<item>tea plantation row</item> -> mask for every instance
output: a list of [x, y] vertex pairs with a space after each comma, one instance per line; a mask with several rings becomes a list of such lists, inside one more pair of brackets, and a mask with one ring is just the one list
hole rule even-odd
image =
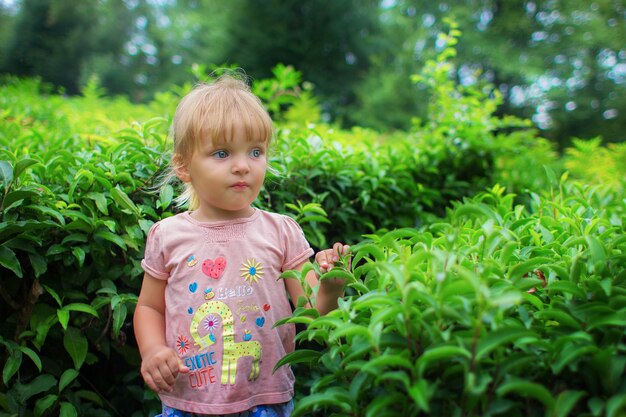
[[[257, 205], [296, 217], [315, 248], [339, 239], [354, 244], [353, 269], [329, 272], [350, 280], [347, 296], [338, 310], [323, 318], [299, 308], [291, 320], [309, 325], [297, 336], [305, 345], [284, 361], [294, 362], [298, 372], [297, 414], [371, 416], [394, 415], [622, 415], [626, 403], [624, 322], [626, 303], [624, 190], [619, 171], [611, 189], [582, 185], [573, 179], [558, 181], [549, 167], [546, 176], [542, 165], [561, 166], [550, 147], [518, 121], [501, 121], [492, 116], [498, 100], [482, 90], [466, 91], [448, 81], [445, 66], [434, 66], [422, 75], [433, 90], [432, 120], [416, 122], [414, 131], [383, 137], [357, 128], [349, 132], [276, 115], [279, 129], [270, 162], [277, 172], [268, 178]], [[156, 220], [174, 213], [175, 184], [156, 192], [152, 189], [168, 160], [167, 128], [179, 91], [165, 93], [148, 106], [135, 106], [122, 99], [102, 99], [92, 84], [79, 99], [52, 95], [38, 81], [8, 79], [0, 89], [0, 296], [0, 342], [3, 346], [0, 416], [134, 416], [154, 415], [159, 401], [140, 381], [138, 352], [132, 336], [131, 319], [141, 281], [141, 261], [146, 233]], [[284, 88], [293, 87], [279, 75], [265, 86]], [[604, 160], [613, 160], [621, 150], [608, 149]], [[569, 164], [585, 158], [571, 151]], [[495, 183], [519, 194], [517, 199]]]

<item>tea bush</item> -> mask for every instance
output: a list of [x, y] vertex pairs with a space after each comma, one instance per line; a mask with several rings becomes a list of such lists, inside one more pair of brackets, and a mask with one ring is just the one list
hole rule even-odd
[[[172, 202], [175, 187], [169, 186], [158, 192], [148, 192], [167, 163], [169, 146], [166, 137], [173, 104], [184, 90], [165, 92], [147, 106], [134, 106], [123, 99], [102, 98], [95, 82], [87, 86], [83, 97], [72, 98], [50, 95], [45, 86], [34, 80], [8, 79], [1, 88], [0, 159], [0, 263], [4, 280], [0, 282], [2, 321], [0, 325], [0, 342], [5, 349], [0, 407], [8, 415], [110, 415], [119, 409], [123, 415], [145, 415], [156, 404], [155, 396], [143, 388], [138, 374], [139, 358], [133, 341], [130, 316], [135, 305], [142, 273], [140, 265], [146, 233], [154, 222], [175, 212]], [[490, 142], [474, 138], [472, 147], [418, 130], [407, 137], [397, 136], [386, 142], [371, 142], [371, 132], [360, 131], [328, 133], [321, 125], [302, 127], [292, 121], [279, 126], [272, 164], [280, 174], [270, 177], [257, 205], [297, 217], [315, 247], [325, 246], [329, 238], [357, 241], [360, 235], [384, 227], [413, 226], [443, 211], [450, 200], [469, 195], [490, 182], [492, 161], [497, 148]], [[274, 83], [266, 83], [263, 91], [282, 91], [293, 87], [293, 76], [284, 67]], [[157, 116], [139, 123], [129, 119], [131, 114]]]
[[[0, 292], [0, 343], [3, 347], [0, 416], [144, 416], [156, 411], [157, 397], [144, 387], [139, 376], [139, 356], [132, 335], [131, 318], [140, 286], [140, 266], [146, 234], [153, 223], [178, 211], [172, 204], [176, 185], [150, 192], [168, 161], [167, 129], [176, 101], [190, 86], [164, 91], [148, 106], [133, 105], [123, 98], [103, 98], [95, 80], [85, 88], [83, 97], [69, 98], [50, 94], [46, 86], [35, 80], [6, 79], [0, 87]], [[359, 306], [359, 320], [371, 319], [378, 351], [393, 353], [404, 333], [396, 334], [368, 309], [380, 301], [369, 292], [394, 290], [386, 269], [407, 269], [402, 262], [420, 241], [435, 255], [444, 250], [437, 245], [449, 245], [451, 270], [443, 269], [460, 295], [451, 294], [452, 306], [432, 304], [426, 315], [410, 325], [425, 330], [430, 316], [438, 316], [442, 325], [450, 324], [462, 303], [466, 312], [491, 312], [485, 293], [511, 299], [492, 322], [485, 322], [474, 339], [493, 340], [487, 329], [509, 326], [511, 309], [527, 309], [528, 331], [539, 332], [539, 322], [546, 324], [547, 334], [556, 337], [561, 329], [535, 305], [520, 304], [519, 270], [510, 284], [506, 279], [514, 262], [530, 262], [529, 274], [540, 267], [531, 259], [553, 255], [515, 243], [516, 235], [494, 233], [508, 228], [526, 239], [544, 239], [554, 253], [552, 269], [570, 260], [575, 271], [584, 269], [588, 249], [607, 262], [598, 284], [588, 283], [592, 295], [603, 289], [607, 307], [619, 313], [621, 300], [620, 281], [606, 281], [623, 246], [614, 229], [623, 218], [618, 195], [594, 189], [567, 201], [585, 205], [574, 213], [593, 224], [591, 240], [572, 240], [560, 247], [573, 225], [545, 219], [531, 228], [534, 217], [521, 209], [499, 204], [496, 217], [483, 224], [469, 214], [495, 211], [479, 201], [463, 203], [454, 210], [467, 213], [441, 221], [451, 203], [471, 195], [500, 180], [513, 190], [529, 188], [538, 193], [546, 178], [511, 161], [540, 161], [556, 165], [553, 155], [527, 146], [536, 139], [519, 121], [498, 121], [491, 113], [495, 108], [489, 90], [463, 89], [445, 81], [446, 66], [445, 59], [427, 68], [420, 80], [437, 88], [431, 107], [439, 114], [437, 122], [416, 121], [413, 131], [386, 136], [356, 128], [347, 133], [319, 123], [305, 125], [301, 120], [316, 103], [308, 94], [299, 95], [296, 75], [287, 67], [277, 67], [274, 80], [263, 80], [256, 90], [266, 101], [280, 96], [278, 104], [267, 104], [279, 121], [277, 139], [271, 161], [278, 174], [270, 174], [257, 206], [293, 215], [302, 225], [311, 243], [319, 248], [336, 239], [356, 243], [355, 270], [342, 272], [352, 279], [350, 296], [328, 320], [343, 319], [353, 304]], [[477, 322], [465, 313], [462, 322], [423, 334], [423, 346], [465, 348]], [[612, 323], [598, 324], [592, 343], [621, 357], [623, 350]], [[510, 243], [498, 253], [509, 254], [500, 266], [484, 261], [485, 278], [476, 281], [484, 271], [472, 270], [474, 257], [492, 255], [506, 239]], [[618, 410], [613, 383], [593, 396], [595, 409]], [[442, 374], [446, 382], [460, 384], [464, 354], [446, 356], [458, 364]], [[482, 385], [459, 406], [465, 410], [484, 410], [489, 400], [479, 400]], [[331, 390], [320, 393], [330, 374], [321, 374], [313, 395], [325, 395], [345, 389], [345, 373]], [[452, 402], [438, 406], [440, 392], [434, 391], [421, 402], [420, 410], [453, 407]], [[434, 295], [411, 292], [415, 306], [402, 305], [413, 315]], [[489, 366], [491, 350], [484, 351], [466, 378]], [[438, 367], [427, 364], [411, 372], [435, 381]], [[411, 274], [433, 283], [439, 281], [423, 263]], [[472, 271], [471, 285], [481, 289], [474, 298], [462, 279]], [[572, 311], [575, 321], [606, 310]], [[359, 375], [360, 386], [383, 392], [374, 382]], [[480, 255], [475, 247], [482, 234], [490, 242]], [[297, 358], [327, 356], [322, 347], [316, 354], [305, 350]], [[549, 347], [527, 343], [520, 346], [532, 353]], [[457, 230], [458, 237], [449, 242], [437, 233]], [[308, 409], [317, 400], [303, 399], [298, 412]], [[545, 270], [549, 279], [560, 278], [561, 269]], [[407, 364], [409, 352], [399, 352], [397, 363]], [[513, 198], [494, 191], [493, 198], [508, 202]], [[572, 339], [574, 347], [587, 346], [588, 339]], [[312, 321], [299, 311], [297, 320]], [[468, 117], [457, 119], [454, 115], [462, 110]], [[537, 297], [551, 295], [539, 287]], [[514, 227], [500, 218], [521, 222]], [[358, 244], [368, 232], [371, 240]], [[500, 267], [506, 275], [496, 280]], [[338, 363], [336, 352], [328, 363]], [[367, 357], [355, 355], [355, 364]], [[395, 372], [400, 384], [406, 378]], [[461, 238], [469, 245], [462, 251]], [[504, 347], [492, 350], [501, 355]], [[611, 369], [619, 374], [624, 367]]]
[[[348, 280], [349, 293], [336, 310], [323, 317], [301, 307], [285, 322], [306, 323], [306, 328], [296, 338], [306, 346], [285, 357], [282, 363], [310, 363], [310, 368], [300, 369], [301, 392], [311, 391], [298, 400], [293, 417], [305, 415], [344, 416], [498, 416], [622, 416], [626, 411], [626, 246], [624, 197], [602, 188], [581, 185], [574, 182], [560, 182], [551, 193], [533, 194], [531, 207], [513, 206], [514, 196], [498, 186], [450, 208], [445, 220], [417, 229], [406, 228], [372, 235], [354, 247], [353, 271], [342, 267], [325, 274], [322, 279], [339, 277]], [[299, 278], [298, 274], [288, 273], [285, 278]]]

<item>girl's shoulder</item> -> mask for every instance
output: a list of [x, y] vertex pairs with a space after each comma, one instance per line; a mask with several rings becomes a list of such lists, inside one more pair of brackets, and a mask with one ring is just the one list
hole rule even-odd
[[155, 231], [162, 231], [175, 230], [181, 227], [182, 224], [188, 223], [187, 219], [186, 221], [187, 212], [182, 212], [184, 213], [179, 213], [169, 217], [163, 218], [154, 223], [151, 228]]
[[299, 225], [294, 219], [287, 215], [267, 211], [258, 209], [260, 213], [259, 218], [260, 218], [266, 221], [272, 222], [284, 227], [290, 227], [294, 225]]
[[295, 236], [299, 237], [304, 235], [301, 227], [295, 219], [287, 215], [260, 210], [261, 212], [259, 218], [267, 223], [271, 224], [280, 237], [290, 239]]

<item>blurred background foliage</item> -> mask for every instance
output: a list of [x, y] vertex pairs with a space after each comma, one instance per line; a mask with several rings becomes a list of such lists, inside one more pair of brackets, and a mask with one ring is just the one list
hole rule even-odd
[[320, 104], [319, 118], [346, 127], [361, 126], [383, 131], [412, 129], [412, 119], [427, 119], [428, 88], [411, 82], [410, 75], [419, 72], [427, 61], [446, 47], [437, 34], [446, 31], [448, 17], [456, 22], [462, 33], [451, 70], [460, 85], [493, 84], [503, 97], [498, 112], [531, 119], [544, 137], [553, 140], [560, 150], [572, 144], [572, 138], [600, 138], [604, 142], [624, 142], [626, 115], [626, 3], [622, 0], [570, 0], [566, 2], [551, 0], [451, 0], [432, 2], [413, 0], [301, 0], [105, 0], [81, 2], [70, 0], [0, 0], [0, 73], [40, 77], [68, 94], [75, 94], [95, 76], [107, 95], [125, 95], [135, 102], [148, 102], [159, 92], [195, 79], [189, 69], [195, 64], [206, 68], [239, 65], [254, 79], [268, 78], [276, 64], [290, 65], [302, 73], [304, 84]]

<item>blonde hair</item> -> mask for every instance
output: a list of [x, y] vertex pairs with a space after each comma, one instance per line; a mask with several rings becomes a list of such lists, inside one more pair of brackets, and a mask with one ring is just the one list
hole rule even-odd
[[[175, 169], [189, 162], [194, 152], [198, 150], [205, 140], [231, 142], [236, 126], [243, 129], [249, 141], [262, 139], [268, 148], [274, 133], [274, 128], [272, 120], [259, 98], [252, 93], [242, 74], [224, 74], [209, 83], [200, 83], [180, 101], [175, 113], [170, 133], [174, 143], [173, 155], [170, 164], [169, 180], [173, 177]], [[196, 210], [199, 206], [199, 201], [196, 193], [191, 183], [187, 183], [184, 192], [175, 200], [178, 207], [189, 203], [189, 210]]]

